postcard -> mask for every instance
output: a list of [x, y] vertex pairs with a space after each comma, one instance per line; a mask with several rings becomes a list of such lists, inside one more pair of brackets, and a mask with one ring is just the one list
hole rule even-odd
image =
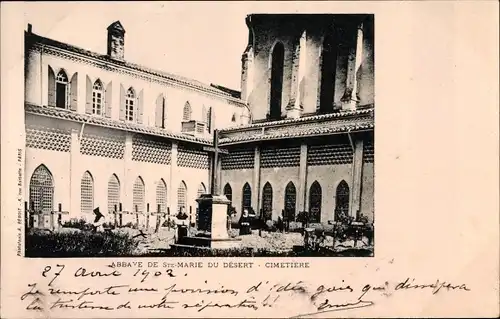
[[436, 317], [499, 316], [499, 202], [498, 3], [485, 1], [413, 2], [354, 1], [292, 2], [13, 2], [2, 4], [2, 317], [9, 318], [189, 318]]

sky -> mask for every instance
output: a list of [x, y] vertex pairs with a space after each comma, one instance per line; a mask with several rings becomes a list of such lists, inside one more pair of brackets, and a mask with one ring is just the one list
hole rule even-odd
[[8, 5], [24, 15], [24, 29], [31, 22], [34, 33], [102, 54], [106, 54], [107, 27], [113, 22], [119, 20], [125, 28], [125, 59], [134, 63], [195, 79], [207, 83], [219, 84], [240, 91], [241, 67], [241, 56], [247, 44], [248, 34], [245, 18], [250, 13], [359, 13], [360, 7], [366, 7], [355, 1], [342, 2], [336, 1], [213, 1], [123, 2], [99, 1], [93, 2], [61, 2], [13, 2]]
[[207, 2], [203, 3], [189, 2], [110, 3], [102, 2], [81, 3], [77, 2], [45, 3], [24, 3], [25, 26], [31, 22], [34, 33], [99, 53], [106, 54], [107, 27], [114, 21], [119, 20], [125, 28], [125, 60], [157, 69], [189, 77], [207, 83], [215, 83], [240, 91], [241, 56], [247, 44], [248, 32], [245, 22], [246, 15], [252, 12], [251, 6], [240, 3]]

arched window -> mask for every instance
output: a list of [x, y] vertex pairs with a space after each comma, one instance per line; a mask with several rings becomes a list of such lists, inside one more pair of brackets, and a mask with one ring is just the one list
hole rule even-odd
[[204, 184], [202, 183], [201, 183], [198, 188], [197, 195], [198, 199], [202, 194], [206, 194], [206, 188]]
[[231, 122], [234, 122], [232, 123], [236, 122], [236, 113], [233, 113], [232, 117], [231, 118]]
[[165, 181], [162, 179], [160, 179], [157, 184], [156, 189], [156, 206], [155, 208], [157, 211], [159, 206], [159, 212], [162, 213], [166, 213], [167, 199], [167, 189]]
[[289, 219], [287, 220], [293, 221], [295, 220], [296, 200], [296, 189], [293, 183], [294, 182], [289, 182], [286, 187], [285, 189], [284, 204], [284, 218], [285, 216]]
[[134, 121], [136, 112], [135, 107], [135, 103], [136, 97], [134, 89], [131, 86], [127, 91], [125, 98], [125, 119], [128, 121]]
[[346, 181], [342, 180], [337, 187], [336, 192], [335, 218], [337, 221], [340, 216], [341, 215], [348, 216], [349, 214], [349, 198], [350, 196], [349, 187]]
[[133, 211], [136, 212], [143, 212], [146, 210], [144, 209], [145, 203], [145, 185], [143, 179], [139, 176], [138, 176], [135, 181], [133, 185]]
[[36, 211], [49, 212], [53, 211], [53, 201], [54, 187], [52, 174], [50, 172], [44, 165], [41, 165], [36, 168], [31, 177], [29, 187], [30, 191], [29, 195], [30, 207]]
[[209, 107], [206, 114], [207, 120], [207, 129], [210, 133], [211, 132], [213, 127], [214, 113], [214, 109], [211, 107]]
[[279, 120], [281, 117], [281, 107], [282, 99], [283, 79], [284, 57], [284, 47], [282, 43], [278, 42], [275, 46], [272, 52], [271, 71], [271, 80], [270, 103], [270, 109], [269, 116], [271, 120]]
[[68, 77], [64, 70], [60, 70], [56, 77], [56, 107], [61, 108], [67, 108], [68, 102], [68, 96], [69, 92], [68, 85]]
[[310, 217], [309, 221], [313, 223], [315, 223], [320, 222], [321, 216], [322, 193], [322, 190], [320, 184], [316, 181], [311, 185], [309, 195], [309, 211]]
[[250, 185], [247, 183], [245, 183], [242, 189], [242, 208], [241, 212], [245, 211], [244, 210], [244, 209], [248, 209], [249, 213], [252, 206], [252, 202], [251, 204], [252, 198], [252, 193]]
[[262, 205], [264, 220], [267, 220], [272, 219], [273, 199], [273, 192], [271, 184], [268, 182], [264, 185], [263, 189], [262, 198]]
[[232, 201], [232, 189], [229, 183], [228, 183], [224, 186], [223, 193], [227, 198], [228, 200]]
[[183, 209], [184, 207], [186, 214], [187, 212], [187, 186], [185, 182], [183, 181], [182, 180], [177, 190], [178, 204], [178, 213], [182, 207]]
[[189, 101], [187, 101], [183, 109], [183, 121], [189, 121], [191, 120], [191, 116], [192, 110]]
[[89, 171], [85, 171], [82, 177], [81, 182], [81, 213], [92, 213], [94, 206], [94, 183], [93, 178]]
[[117, 212], [119, 208], [120, 198], [120, 183], [118, 177], [114, 174], [109, 178], [108, 183], [108, 187], [107, 191], [108, 195], [108, 213], [114, 212], [116, 208]]
[[321, 57], [321, 75], [319, 113], [328, 113], [333, 111], [333, 107], [335, 92], [335, 82], [336, 74], [337, 56], [338, 42], [336, 38], [336, 34], [334, 30], [330, 30], [325, 36], [322, 48]]
[[104, 102], [103, 104], [104, 91], [102, 82], [98, 79], [94, 82], [92, 90], [92, 110], [93, 114], [98, 115], [103, 115], [104, 113]]

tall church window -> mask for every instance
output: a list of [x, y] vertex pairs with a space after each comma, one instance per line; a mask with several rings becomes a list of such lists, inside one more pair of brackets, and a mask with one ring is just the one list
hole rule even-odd
[[282, 43], [278, 42], [275, 46], [272, 52], [271, 63], [271, 82], [270, 103], [270, 107], [269, 118], [272, 120], [279, 120], [281, 117], [281, 106], [282, 100], [283, 80], [284, 58], [284, 47]]
[[264, 186], [263, 189], [263, 193], [262, 197], [263, 197], [262, 203], [263, 215], [265, 220], [267, 220], [272, 219], [273, 199], [273, 190], [271, 185], [268, 181]]
[[204, 184], [202, 183], [201, 183], [198, 188], [197, 195], [198, 199], [202, 194], [206, 194], [206, 188]]
[[81, 182], [81, 213], [91, 213], [94, 208], [94, 183], [93, 178], [89, 171], [85, 171], [82, 177]]
[[165, 181], [162, 179], [160, 179], [157, 184], [156, 189], [156, 205], [155, 210], [157, 210], [159, 205], [159, 211], [160, 213], [164, 213], [166, 212], [167, 200], [167, 189]]
[[310, 218], [309, 221], [313, 223], [321, 222], [320, 221], [321, 216], [322, 194], [322, 190], [320, 184], [316, 181], [311, 185], [309, 195], [309, 214]]
[[248, 209], [249, 212], [252, 207], [252, 202], [251, 204], [252, 198], [252, 193], [250, 185], [247, 183], [245, 183], [242, 189], [242, 211], [243, 213], [244, 209]]
[[29, 195], [30, 207], [32, 206], [35, 211], [50, 212], [53, 210], [53, 202], [54, 186], [53, 179], [52, 175], [45, 165], [41, 165], [36, 168], [31, 177], [29, 187], [30, 191]]
[[341, 215], [348, 216], [349, 214], [349, 200], [350, 194], [349, 187], [346, 181], [342, 180], [337, 187], [336, 192], [336, 197], [335, 218], [337, 221], [340, 216]]
[[134, 89], [131, 86], [127, 91], [125, 98], [125, 119], [128, 121], [134, 121], [135, 117], [134, 117], [136, 112], [135, 107], [135, 98], [136, 98]]
[[67, 108], [68, 102], [68, 96], [69, 90], [68, 79], [67, 75], [64, 70], [60, 70], [56, 77], [56, 107], [61, 108]]
[[288, 220], [293, 221], [295, 220], [296, 200], [296, 189], [293, 183], [294, 182], [289, 182], [286, 187], [285, 189], [284, 204], [284, 212], [286, 217], [288, 217]]
[[335, 84], [338, 49], [338, 40], [334, 30], [330, 30], [326, 35], [323, 43], [321, 55], [321, 75], [319, 113], [327, 113], [332, 112], [334, 108]]
[[138, 176], [135, 181], [133, 185], [133, 211], [136, 212], [144, 212], [145, 200], [145, 185], [143, 179], [139, 176]]
[[232, 201], [232, 189], [229, 183], [228, 183], [224, 186], [223, 193], [226, 197], [228, 200]]
[[183, 121], [189, 121], [191, 120], [191, 116], [192, 110], [189, 101], [187, 101], [183, 109]]
[[177, 190], [178, 204], [178, 213], [182, 207], [184, 208], [186, 213], [187, 213], [187, 186], [184, 181], [181, 181], [181, 182]]
[[120, 183], [118, 177], [114, 174], [112, 174], [108, 181], [108, 186], [107, 190], [108, 198], [107, 204], [108, 202], [108, 213], [114, 212], [116, 206], [116, 209], [119, 209], [120, 197]]
[[103, 101], [104, 91], [102, 82], [99, 79], [94, 82], [92, 90], [92, 110], [93, 114], [98, 115], [103, 115], [104, 113], [104, 105]]
[[210, 133], [212, 131], [214, 118], [214, 109], [211, 107], [209, 107], [207, 113], [207, 129]]

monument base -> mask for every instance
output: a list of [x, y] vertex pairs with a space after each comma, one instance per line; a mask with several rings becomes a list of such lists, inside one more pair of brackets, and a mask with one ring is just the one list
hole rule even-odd
[[224, 196], [207, 194], [203, 194], [197, 200], [199, 207], [198, 211], [199, 217], [197, 222], [200, 233], [195, 236], [185, 236], [176, 244], [171, 246], [175, 249], [191, 249], [196, 248], [219, 249], [232, 249], [241, 247], [241, 238], [231, 238], [228, 234], [227, 230], [228, 214], [228, 206], [231, 202]]

